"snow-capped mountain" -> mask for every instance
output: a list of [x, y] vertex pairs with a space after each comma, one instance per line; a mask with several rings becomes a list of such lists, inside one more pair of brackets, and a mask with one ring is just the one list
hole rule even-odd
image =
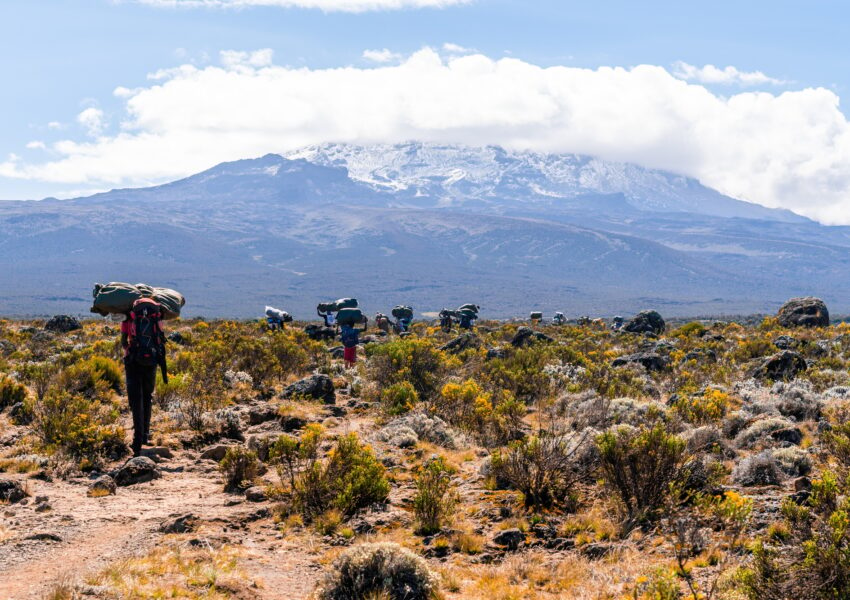
[[823, 226], [793, 214], [734, 200], [682, 176], [585, 157], [515, 152], [499, 149], [412, 143], [388, 146], [322, 145], [290, 153], [224, 163], [184, 179], [144, 189], [123, 189], [74, 200], [0, 203], [0, 288], [0, 314], [85, 313], [92, 281], [147, 281], [180, 289], [188, 296], [187, 314], [253, 316], [267, 303], [308, 318], [319, 300], [344, 296], [358, 296], [366, 311], [385, 311], [397, 303], [412, 304], [420, 313], [474, 301], [491, 317], [521, 316], [532, 310], [608, 315], [655, 307], [670, 315], [771, 311], [789, 296], [808, 294], [823, 296], [835, 311], [850, 311], [850, 228]]

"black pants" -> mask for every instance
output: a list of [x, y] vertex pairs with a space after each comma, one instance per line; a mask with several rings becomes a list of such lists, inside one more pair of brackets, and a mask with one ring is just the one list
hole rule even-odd
[[134, 455], [139, 455], [142, 445], [148, 443], [152, 405], [152, 396], [155, 388], [157, 366], [143, 366], [125, 360], [126, 385], [128, 398], [133, 420], [134, 433], [132, 447]]

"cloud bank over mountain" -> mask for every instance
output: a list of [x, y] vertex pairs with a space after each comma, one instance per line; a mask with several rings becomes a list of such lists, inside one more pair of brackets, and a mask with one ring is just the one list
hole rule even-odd
[[28, 162], [16, 157], [0, 164], [0, 175], [96, 187], [139, 185], [160, 182], [207, 168], [215, 163], [326, 142], [393, 143], [411, 140], [479, 145], [497, 144], [514, 149], [588, 154], [672, 171], [696, 178], [726, 194], [770, 206], [787, 208], [827, 223], [850, 223], [850, 126], [839, 108], [839, 98], [831, 89], [815, 88], [779, 92], [747, 91], [725, 96], [698, 82], [718, 76], [741, 80], [745, 72], [693, 67], [686, 82], [679, 73], [654, 65], [589, 69], [562, 66], [544, 67], [516, 58], [493, 58], [477, 52], [451, 52], [426, 47], [398, 61], [367, 66], [314, 69], [277, 64], [270, 50], [222, 53], [220, 64], [202, 67], [185, 65], [151, 74], [150, 85], [135, 89], [117, 88], [115, 94], [125, 102], [125, 112], [113, 129], [99, 119], [96, 137], [64, 140], [46, 147], [44, 162]]

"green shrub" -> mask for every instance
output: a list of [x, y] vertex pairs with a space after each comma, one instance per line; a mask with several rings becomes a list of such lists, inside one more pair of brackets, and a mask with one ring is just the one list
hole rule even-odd
[[404, 381], [392, 385], [383, 390], [381, 397], [381, 401], [384, 412], [392, 416], [403, 414], [411, 410], [419, 402], [419, 397], [412, 383]]
[[0, 410], [12, 406], [25, 400], [27, 395], [27, 391], [26, 387], [8, 376], [0, 375]]
[[59, 374], [58, 385], [72, 394], [81, 394], [90, 398], [105, 398], [109, 390], [120, 394], [122, 389], [123, 379], [122, 370], [116, 361], [100, 356], [96, 356], [73, 364], [65, 369]]
[[428, 399], [435, 394], [448, 368], [457, 362], [436, 348], [431, 340], [409, 337], [382, 344], [367, 345], [366, 351], [369, 362], [369, 373], [380, 388], [386, 388], [398, 383], [409, 382], [421, 399]]
[[585, 467], [578, 459], [579, 451], [586, 440], [579, 433], [566, 436], [533, 436], [512, 443], [507, 450], [495, 452], [492, 457], [492, 474], [494, 478], [521, 492], [526, 508], [545, 509], [558, 505], [571, 508], [574, 502], [573, 485], [584, 475]]
[[34, 404], [32, 429], [48, 452], [61, 452], [81, 461], [82, 465], [93, 466], [99, 463], [101, 457], [117, 458], [126, 453], [126, 446], [124, 442], [124, 430], [117, 424], [120, 415], [116, 405], [105, 405], [78, 394], [71, 394], [66, 391], [53, 389], [47, 393], [41, 401]]
[[682, 468], [687, 459], [684, 441], [667, 431], [661, 422], [653, 426], [636, 428], [625, 424], [601, 434], [596, 441], [600, 453], [602, 472], [606, 483], [618, 496], [625, 508], [628, 517], [627, 526], [653, 519], [657, 510], [662, 506], [672, 484], [686, 476]]
[[312, 461], [298, 478], [294, 490], [295, 504], [309, 521], [329, 509], [334, 508], [349, 516], [372, 503], [384, 501], [389, 493], [389, 484], [386, 478], [384, 466], [378, 461], [369, 447], [360, 443], [356, 434], [352, 433], [339, 438], [324, 461]]
[[550, 378], [543, 375], [543, 368], [557, 360], [556, 349], [549, 345], [536, 345], [531, 347], [513, 350], [506, 358], [489, 360], [482, 369], [482, 378], [487, 384], [496, 388], [508, 391], [511, 395], [520, 400], [529, 403], [544, 398], [552, 392]]
[[225, 491], [230, 492], [246, 488], [251, 486], [254, 479], [258, 476], [259, 468], [259, 462], [256, 453], [241, 446], [235, 446], [228, 449], [220, 464], [220, 468], [225, 480]]
[[442, 457], [437, 457], [428, 461], [421, 468], [416, 479], [417, 492], [413, 500], [414, 511], [417, 519], [419, 532], [425, 536], [439, 531], [444, 523], [450, 520], [452, 511], [457, 501], [457, 496], [454, 491], [451, 479], [454, 469], [449, 466]]

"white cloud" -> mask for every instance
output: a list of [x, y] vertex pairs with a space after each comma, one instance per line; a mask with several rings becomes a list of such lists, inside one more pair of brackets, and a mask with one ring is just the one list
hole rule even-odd
[[60, 122], [56, 121], [52, 121], [47, 124], [48, 128], [53, 130], [57, 130], [62, 128], [62, 124]]
[[78, 114], [76, 119], [78, 123], [84, 127], [89, 135], [93, 137], [97, 137], [101, 135], [105, 126], [104, 121], [104, 114], [102, 110], [94, 107], [89, 107]]
[[466, 54], [475, 52], [475, 49], [465, 47], [454, 43], [448, 42], [443, 44], [442, 49], [446, 52], [452, 54]]
[[402, 56], [385, 48], [381, 50], [365, 50], [362, 55], [362, 58], [366, 60], [378, 63], [387, 63], [400, 60]]
[[197, 172], [219, 162], [292, 150], [306, 145], [330, 141], [368, 143], [416, 140], [501, 145], [512, 148], [583, 153], [691, 175], [727, 194], [776, 207], [789, 208], [827, 222], [850, 223], [850, 124], [839, 109], [839, 96], [825, 88], [812, 88], [780, 93], [744, 92], [722, 97], [703, 86], [682, 81], [661, 66], [585, 69], [560, 66], [545, 68], [513, 58], [492, 59], [481, 54], [447, 57], [426, 47], [394, 65], [317, 69], [277, 66], [248, 54], [228, 66], [182, 67], [158, 73], [150, 85], [118, 95], [127, 105], [120, 132], [91, 140], [67, 139], [51, 146], [58, 159], [42, 162], [24, 161], [0, 163], [0, 175], [94, 187], [150, 184]]
[[222, 64], [227, 68], [237, 68], [242, 67], [249, 68], [257, 68], [268, 67], [273, 64], [273, 50], [267, 48], [251, 52], [239, 51], [221, 51], [220, 56]]
[[688, 81], [695, 81], [699, 83], [748, 86], [771, 85], [783, 85], [787, 82], [767, 76], [762, 71], [747, 72], [741, 71], [733, 66], [728, 66], [722, 69], [710, 64], [699, 67], [680, 61], [673, 64], [675, 77]]
[[195, 8], [199, 7], [220, 8], [242, 8], [256, 6], [264, 6], [288, 8], [296, 8], [317, 9], [328, 12], [361, 12], [381, 10], [392, 10], [426, 8], [442, 8], [466, 3], [473, 0], [137, 0], [138, 2], [159, 7], [184, 7]]
[[47, 148], [44, 142], [36, 140], [27, 143], [25, 148], [32, 150], [42, 150]]

